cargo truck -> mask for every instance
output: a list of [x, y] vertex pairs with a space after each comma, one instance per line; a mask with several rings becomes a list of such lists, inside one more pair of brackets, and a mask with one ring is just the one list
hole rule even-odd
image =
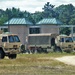
[[29, 50], [33, 53], [37, 52], [41, 53], [44, 52], [48, 53], [49, 52], [64, 52], [62, 51], [68, 52], [72, 52], [74, 49], [74, 44], [73, 40], [71, 36], [63, 35], [54, 34], [50, 33], [51, 34], [29, 34], [28, 37], [28, 43], [27, 47], [28, 45], [28, 50]]

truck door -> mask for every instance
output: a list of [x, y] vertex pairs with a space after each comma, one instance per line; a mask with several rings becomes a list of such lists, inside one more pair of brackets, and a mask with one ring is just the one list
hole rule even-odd
[[60, 39], [59, 45], [61, 49], [66, 45], [64, 45], [65, 39], [63, 37], [61, 38]]

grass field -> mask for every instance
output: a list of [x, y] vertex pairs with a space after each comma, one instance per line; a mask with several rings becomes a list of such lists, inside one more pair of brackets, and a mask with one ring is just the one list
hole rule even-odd
[[8, 59], [6, 56], [5, 59], [0, 60], [0, 75], [75, 75], [75, 66], [67, 65], [61, 62], [55, 60], [54, 58], [59, 57], [71, 55], [75, 55], [74, 53], [69, 54], [63, 53], [51, 53], [47, 54], [18, 54], [17, 58], [15, 59]]

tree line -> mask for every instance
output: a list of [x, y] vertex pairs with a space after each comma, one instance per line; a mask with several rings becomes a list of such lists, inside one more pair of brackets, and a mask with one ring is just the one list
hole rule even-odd
[[[38, 11], [37, 11], [34, 13], [27, 12], [25, 9], [25, 11], [21, 11], [18, 7], [18, 9], [14, 7], [10, 9], [9, 7], [9, 9], [7, 8], [6, 10], [0, 9], [0, 25], [4, 25], [2, 24], [4, 23], [10, 19], [13, 18], [25, 18], [33, 23], [34, 25], [42, 19], [45, 18], [56, 18], [60, 20], [64, 25], [75, 25], [75, 8], [72, 4], [62, 5], [61, 5], [57, 7], [54, 7], [56, 6], [49, 3], [51, 2], [48, 2], [42, 7], [43, 11], [42, 12]], [[61, 34], [64, 29], [64, 32], [62, 33], [68, 33], [70, 30], [70, 28], [66, 29], [68, 28], [62, 28], [61, 30]]]

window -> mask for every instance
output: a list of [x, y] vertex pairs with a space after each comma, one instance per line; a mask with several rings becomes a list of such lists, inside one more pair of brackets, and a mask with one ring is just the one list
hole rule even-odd
[[7, 37], [6, 36], [2, 38], [2, 42], [7, 42]]
[[9, 36], [9, 42], [20, 42], [20, 41], [17, 35], [13, 36]]
[[8, 32], [8, 28], [2, 28], [0, 29], [4, 32]]
[[70, 37], [66, 37], [65, 40], [65, 42], [73, 42], [72, 38]]
[[13, 36], [9, 36], [9, 42], [14, 42], [14, 40]]
[[74, 42], [75, 41], [75, 37], [73, 37]]
[[64, 38], [62, 38], [61, 37], [60, 42], [64, 42]]
[[30, 28], [29, 30], [29, 34], [36, 34], [40, 33], [40, 28]]
[[15, 35], [14, 38], [15, 42], [20, 42], [19, 37]]

